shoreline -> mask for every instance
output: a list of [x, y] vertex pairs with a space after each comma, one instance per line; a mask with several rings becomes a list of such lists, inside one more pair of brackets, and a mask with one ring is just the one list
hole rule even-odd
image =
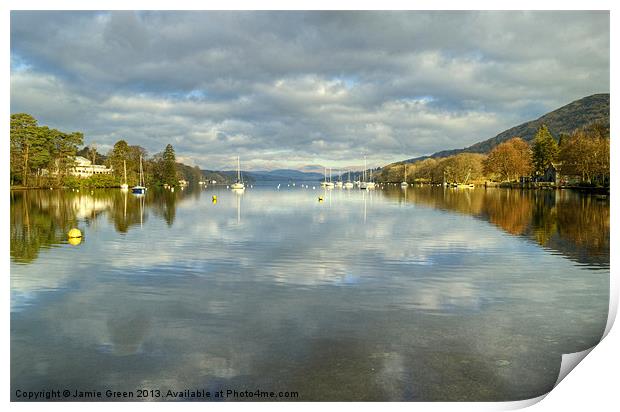
[[[610, 187], [569, 186], [543, 185], [537, 185], [529, 183], [508, 183], [486, 182], [484, 183], [474, 183], [475, 188], [490, 188], [507, 189], [530, 190], [570, 190], [599, 195], [610, 194]], [[10, 191], [45, 190], [68, 190], [72, 188], [65, 186], [34, 186], [30, 187], [20, 186], [10, 186]], [[410, 183], [408, 187], [423, 186], [436, 186], [441, 187], [442, 183], [415, 182], [417, 183]], [[109, 187], [103, 187], [83, 188], [84, 190], [105, 189], [120, 189], [120, 186], [111, 186]], [[381, 185], [399, 185], [401, 182], [382, 182]], [[226, 186], [226, 184], [211, 184], [210, 186]], [[447, 188], [452, 188], [449, 184]]]

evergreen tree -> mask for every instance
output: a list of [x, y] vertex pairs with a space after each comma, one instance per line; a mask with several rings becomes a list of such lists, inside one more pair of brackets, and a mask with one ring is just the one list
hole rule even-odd
[[73, 166], [78, 146], [83, 144], [83, 135], [81, 132], [65, 133], [53, 129], [50, 138], [50, 164], [47, 166], [48, 170], [55, 172], [57, 178], [55, 183], [60, 184], [62, 177], [69, 175], [69, 168]]
[[548, 129], [544, 124], [538, 130], [535, 136], [532, 151], [532, 161], [534, 168], [535, 174], [544, 174], [548, 167], [550, 167], [552, 162], [556, 161], [559, 151], [558, 144], [552, 136]]
[[27, 185], [28, 181], [28, 175], [30, 168], [30, 149], [36, 137], [36, 130], [38, 127], [37, 120], [31, 115], [25, 113], [11, 114], [10, 131], [11, 153], [11, 171], [15, 174], [21, 174], [21, 185]]
[[162, 156], [163, 160], [162, 183], [167, 184], [175, 187], [178, 183], [177, 169], [176, 162], [176, 158], [174, 150], [171, 144], [168, 144], [165, 148]]
[[11, 114], [10, 145], [10, 161], [11, 181], [12, 185], [17, 179], [21, 180], [21, 184], [25, 186], [31, 184], [29, 177], [34, 174], [36, 178], [35, 184], [40, 186], [44, 168], [58, 176], [57, 183], [60, 183], [60, 177], [66, 173], [69, 166], [72, 162], [71, 157], [75, 156], [77, 146], [83, 143], [83, 134], [78, 132], [66, 133], [44, 126], [38, 126], [36, 119], [27, 113]]

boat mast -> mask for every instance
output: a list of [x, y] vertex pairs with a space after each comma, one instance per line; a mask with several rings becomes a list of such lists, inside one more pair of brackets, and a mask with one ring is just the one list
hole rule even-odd
[[468, 173], [465, 179], [464, 183], [466, 184], [470, 176], [471, 170], [470, 168], [468, 171]]
[[240, 173], [240, 159], [238, 155], [237, 157], [237, 161], [238, 165], [237, 170], [237, 182], [241, 182]]
[[142, 155], [140, 155], [140, 186], [144, 186], [143, 181], [143, 174], [142, 159]]
[[126, 160], [123, 160], [124, 166], [124, 183], [127, 184], [127, 180], [126, 167]]

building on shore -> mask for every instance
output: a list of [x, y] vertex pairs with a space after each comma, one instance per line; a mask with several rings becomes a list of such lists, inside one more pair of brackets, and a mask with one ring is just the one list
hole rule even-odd
[[112, 170], [104, 165], [98, 165], [94, 164], [88, 159], [79, 155], [74, 158], [75, 165], [70, 169], [70, 174], [77, 177], [84, 178], [89, 177], [94, 175], [105, 174], [111, 174]]
[[[81, 178], [86, 178], [94, 175], [107, 174], [111, 174], [114, 169], [109, 168], [104, 165], [100, 165], [94, 164], [86, 158], [81, 156], [69, 157], [69, 159], [73, 161], [73, 166], [71, 166], [67, 169], [68, 175], [69, 175]], [[57, 176], [59, 172], [58, 166], [58, 162], [56, 162], [55, 170], [41, 169], [39, 174], [42, 176]]]
[[582, 180], [580, 175], [574, 173], [570, 173], [570, 169], [562, 166], [564, 165], [560, 162], [552, 162], [547, 168], [543, 174], [535, 177], [534, 181], [538, 183], [551, 183], [557, 186], [562, 186], [567, 184], [571, 184], [573, 185], [581, 183]]

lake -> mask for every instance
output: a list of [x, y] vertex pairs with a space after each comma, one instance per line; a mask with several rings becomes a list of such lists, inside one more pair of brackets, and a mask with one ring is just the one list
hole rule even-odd
[[[171, 390], [298, 392], [293, 400], [496, 401], [528, 399], [550, 391], [557, 379], [562, 354], [584, 350], [600, 341], [608, 317], [610, 210], [607, 200], [570, 191], [525, 191], [505, 189], [446, 189], [439, 187], [390, 187], [376, 191], [326, 190], [284, 184], [248, 187], [242, 195], [220, 187], [164, 191], [151, 190], [142, 198], [116, 190], [81, 191], [37, 190], [11, 192], [11, 398], [17, 401], [16, 391], [52, 390], [115, 391], [160, 390], [162, 396]], [[83, 239], [69, 243], [66, 233], [75, 226], [83, 232]], [[187, 393], [171, 398], [156, 397], [149, 391], [149, 400], [197, 400]], [[245, 397], [227, 397], [228, 401], [252, 399]]]

